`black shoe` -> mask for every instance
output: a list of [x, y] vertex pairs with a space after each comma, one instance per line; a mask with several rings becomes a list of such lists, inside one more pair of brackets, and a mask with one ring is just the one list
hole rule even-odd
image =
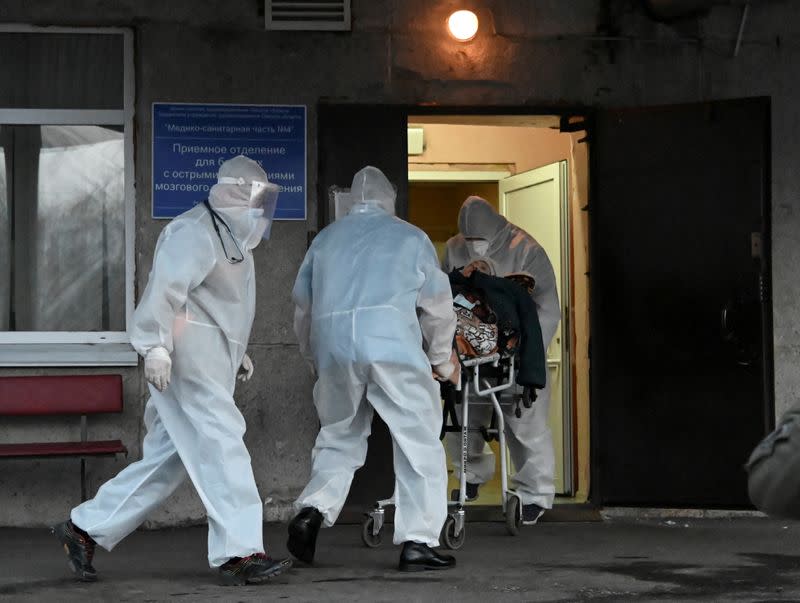
[[453, 556], [441, 554], [424, 544], [409, 541], [404, 543], [400, 558], [399, 566], [399, 570], [405, 572], [451, 569], [455, 567], [456, 561]]
[[311, 564], [314, 558], [317, 537], [323, 521], [323, 516], [316, 508], [310, 507], [305, 507], [298, 514], [289, 524], [288, 529], [289, 537], [287, 543], [287, 547], [290, 553], [298, 559], [306, 563]]
[[78, 528], [69, 520], [52, 527], [52, 531], [62, 544], [68, 558], [69, 566], [79, 581], [92, 582], [97, 580], [97, 573], [92, 564], [96, 543], [89, 535]]
[[277, 576], [292, 566], [292, 561], [288, 559], [282, 560], [274, 560], [262, 552], [245, 557], [236, 557], [229, 560], [219, 568], [220, 580], [222, 584], [227, 586], [251, 584], [262, 584]]
[[[473, 483], [467, 482], [466, 485], [465, 501], [469, 502], [477, 499], [479, 495], [479, 488], [480, 484]], [[454, 489], [451, 493], [451, 501], [458, 501], [460, 497], [460, 489]]]
[[545, 509], [535, 504], [522, 504], [522, 521], [523, 525], [532, 525], [536, 524], [545, 511]]

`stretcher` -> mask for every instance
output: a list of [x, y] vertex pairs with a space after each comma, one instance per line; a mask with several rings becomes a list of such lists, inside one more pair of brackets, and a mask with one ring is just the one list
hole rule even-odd
[[[516, 372], [514, 355], [503, 356], [499, 352], [484, 356], [461, 358], [461, 379], [458, 385], [442, 384], [443, 408], [443, 420], [441, 438], [448, 432], [460, 433], [461, 469], [457, 500], [448, 501], [448, 514], [440, 536], [440, 542], [449, 549], [459, 549], [464, 544], [466, 533], [466, 470], [468, 446], [471, 437], [480, 437], [486, 440], [498, 439], [501, 470], [501, 503], [505, 518], [505, 524], [509, 534], [518, 535], [522, 521], [521, 499], [509, 486], [508, 479], [509, 465], [505, 433], [504, 408], [517, 406], [514, 411], [518, 417], [523, 410], [531, 407], [535, 398], [528, 388], [523, 388], [521, 395], [498, 395], [502, 392], [514, 393]], [[384, 525], [386, 508], [394, 505], [396, 501], [392, 498], [377, 501], [372, 511], [366, 513], [362, 526], [362, 540], [365, 545], [372, 548], [380, 546], [382, 529]], [[469, 427], [469, 416], [470, 406], [491, 406], [494, 412], [489, 426]], [[456, 404], [461, 404], [462, 410], [460, 422], [456, 410]]]

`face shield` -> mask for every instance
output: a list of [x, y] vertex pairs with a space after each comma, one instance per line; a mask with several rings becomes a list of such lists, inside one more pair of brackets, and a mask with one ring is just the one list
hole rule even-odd
[[352, 208], [354, 204], [349, 188], [331, 187], [330, 194], [333, 198], [334, 210], [334, 219], [337, 221], [346, 216]]
[[[269, 239], [278, 197], [281, 188], [273, 183], [254, 180], [250, 185], [248, 205], [248, 214], [256, 229], [264, 228], [261, 238], [265, 240]], [[231, 184], [245, 187], [247, 183], [243, 178], [221, 177], [217, 180], [219, 184]]]

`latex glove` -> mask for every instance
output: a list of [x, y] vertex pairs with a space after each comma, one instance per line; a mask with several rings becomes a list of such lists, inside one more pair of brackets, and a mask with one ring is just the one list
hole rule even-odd
[[243, 357], [241, 365], [239, 369], [237, 378], [241, 381], [245, 382], [250, 380], [254, 373], [254, 367], [253, 363], [251, 359], [246, 352]]
[[460, 364], [455, 350], [453, 350], [450, 359], [447, 363], [433, 367], [433, 375], [436, 380], [444, 382], [448, 381], [456, 386], [460, 381]]
[[145, 357], [145, 379], [154, 386], [158, 391], [162, 392], [168, 387], [171, 377], [171, 359], [168, 351], [162, 347], [155, 347], [148, 351]]

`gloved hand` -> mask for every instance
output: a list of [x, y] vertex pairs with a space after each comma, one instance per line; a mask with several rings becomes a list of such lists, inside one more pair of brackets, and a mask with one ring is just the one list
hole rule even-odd
[[168, 351], [162, 347], [155, 347], [148, 351], [145, 357], [145, 374], [146, 380], [159, 390], [158, 391], [163, 392], [169, 384], [171, 376], [171, 359]]
[[251, 359], [246, 352], [243, 357], [241, 365], [239, 369], [237, 378], [241, 381], [245, 382], [250, 380], [254, 373], [254, 366]]
[[433, 375], [436, 380], [444, 382], [448, 381], [455, 385], [459, 385], [461, 372], [460, 369], [460, 364], [455, 350], [453, 349], [450, 360], [446, 363], [433, 367]]

